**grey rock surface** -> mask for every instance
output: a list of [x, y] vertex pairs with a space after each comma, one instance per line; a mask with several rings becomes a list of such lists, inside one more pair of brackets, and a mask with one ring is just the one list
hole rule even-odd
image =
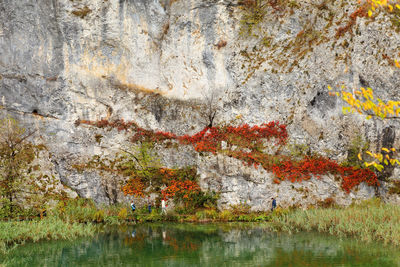
[[[0, 4], [0, 115], [10, 114], [19, 119], [27, 128], [34, 128], [50, 150], [54, 173], [65, 184], [75, 190], [80, 196], [93, 198], [98, 203], [109, 202], [110, 198], [100, 174], [91, 171], [77, 172], [72, 166], [98, 154], [111, 155], [127, 143], [123, 133], [102, 131], [95, 128], [75, 125], [76, 120], [122, 119], [135, 121], [142, 127], [173, 132], [179, 134], [194, 133], [207, 125], [204, 115], [204, 104], [214, 92], [218, 92], [216, 123], [242, 123], [257, 124], [274, 120], [287, 124], [291, 143], [307, 145], [310, 150], [340, 161], [346, 160], [350, 142], [358, 136], [370, 142], [372, 150], [379, 150], [383, 145], [399, 148], [398, 120], [368, 120], [357, 114], [344, 116], [341, 112], [343, 104], [340, 99], [329, 96], [327, 86], [345, 85], [351, 89], [366, 86], [372, 87], [381, 98], [399, 100], [400, 70], [393, 67], [383, 55], [394, 59], [399, 56], [400, 38], [389, 18], [381, 14], [373, 21], [359, 17], [351, 31], [335, 39], [336, 30], [348, 22], [348, 16], [358, 7], [341, 1], [328, 1], [325, 9], [312, 1], [303, 1], [289, 13], [277, 14], [272, 10], [251, 36], [240, 34], [243, 9], [237, 1], [219, 0], [80, 0], [45, 0], [33, 2], [29, 0], [2, 0]], [[274, 195], [282, 205], [308, 205], [332, 197], [340, 204], [348, 204], [354, 199], [365, 199], [374, 196], [374, 190], [362, 184], [353, 194], [345, 194], [333, 177], [325, 176], [298, 184], [289, 183], [273, 184], [271, 173], [244, 166], [239, 161], [221, 156], [199, 156], [191, 149], [183, 148], [179, 151], [159, 151], [164, 163], [170, 166], [197, 165], [203, 188], [221, 190], [221, 207], [247, 201], [255, 211], [269, 207], [269, 198]], [[105, 135], [100, 144], [93, 139], [96, 133]], [[395, 170], [387, 175], [393, 178], [399, 173]], [[381, 189], [381, 195], [385, 197], [387, 190]], [[118, 192], [118, 200], [124, 200], [123, 196]], [[398, 202], [397, 197], [386, 197]]]

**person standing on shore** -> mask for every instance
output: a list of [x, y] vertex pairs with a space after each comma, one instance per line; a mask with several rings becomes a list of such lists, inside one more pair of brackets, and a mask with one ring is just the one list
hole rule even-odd
[[271, 212], [275, 209], [276, 209], [277, 203], [276, 205], [276, 200], [273, 196], [271, 199], [272, 199], [272, 203]]
[[151, 203], [150, 196], [148, 196], [148, 211], [150, 214], [152, 210], [152, 206]]
[[162, 209], [161, 214], [166, 215], [166, 202], [164, 198], [163, 198], [161, 202], [161, 207]]

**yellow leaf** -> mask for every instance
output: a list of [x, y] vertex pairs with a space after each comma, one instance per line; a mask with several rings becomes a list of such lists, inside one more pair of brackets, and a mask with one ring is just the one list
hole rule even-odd
[[362, 160], [361, 153], [358, 154], [358, 158], [361, 162]]
[[332, 88], [329, 84], [328, 86], [328, 90], [332, 90]]
[[349, 107], [342, 107], [342, 113], [345, 114], [349, 113], [351, 110], [351, 108]]
[[369, 167], [369, 166], [373, 165], [374, 162], [366, 162], [364, 163], [365, 167]]
[[389, 11], [392, 12], [393, 10], [393, 6], [389, 4], [388, 7], [389, 7]]
[[371, 17], [372, 15], [372, 11], [370, 10], [368, 10], [368, 16]]
[[395, 61], [395, 66], [398, 68], [400, 68], [400, 62], [396, 60]]
[[384, 151], [388, 153], [390, 152], [389, 149], [383, 147], [382, 150], [383, 151]]
[[388, 165], [390, 163], [385, 159], [384, 161], [385, 165]]
[[394, 153], [396, 150], [395, 148], [391, 148], [391, 149]]
[[380, 164], [375, 164], [374, 166], [380, 173], [384, 168], [384, 166]]
[[394, 5], [399, 9], [400, 9], [400, 5], [398, 4]]

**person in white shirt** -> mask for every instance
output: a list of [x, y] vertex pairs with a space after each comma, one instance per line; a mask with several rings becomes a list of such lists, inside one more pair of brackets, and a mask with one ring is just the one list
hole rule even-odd
[[161, 214], [167, 215], [166, 214], [166, 203], [165, 199], [162, 199], [161, 203], [161, 207], [162, 209]]

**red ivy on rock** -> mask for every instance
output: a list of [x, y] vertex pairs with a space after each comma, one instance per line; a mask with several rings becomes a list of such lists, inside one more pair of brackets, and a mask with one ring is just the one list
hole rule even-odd
[[[314, 176], [318, 178], [322, 175], [327, 174], [337, 175], [342, 177], [342, 188], [348, 193], [356, 186], [365, 181], [369, 186], [379, 186], [379, 182], [375, 173], [368, 169], [360, 169], [353, 167], [347, 167], [341, 166], [335, 161], [322, 157], [305, 157], [297, 162], [286, 156], [269, 155], [261, 152], [259, 148], [262, 147], [264, 141], [274, 139], [277, 146], [285, 145], [288, 137], [286, 126], [274, 121], [257, 126], [250, 126], [246, 124], [239, 126], [206, 127], [201, 131], [193, 135], [188, 135], [178, 136], [173, 133], [160, 131], [156, 132], [139, 127], [135, 122], [126, 122], [122, 119], [111, 122], [107, 120], [95, 121], [80, 120], [76, 122], [77, 125], [84, 124], [95, 126], [101, 128], [115, 128], [119, 131], [125, 130], [132, 133], [131, 141], [135, 143], [140, 141], [159, 142], [171, 140], [175, 140], [182, 144], [188, 145], [192, 145], [197, 152], [209, 152], [215, 154], [219, 152], [238, 159], [256, 168], [261, 165], [264, 169], [272, 172], [275, 176], [274, 183], [278, 184], [284, 180], [288, 180], [292, 182], [299, 182], [303, 180], [307, 180]], [[171, 183], [161, 192], [165, 197], [173, 196], [179, 193], [183, 197], [188, 195], [180, 188], [191, 188], [191, 190], [199, 190], [198, 185], [195, 186], [193, 181], [179, 181], [171, 180]], [[228, 148], [223, 149], [221, 145], [222, 141], [226, 142]], [[240, 149], [231, 149], [234, 146]]]
[[166, 188], [161, 191], [163, 198], [175, 198], [173, 197], [178, 196], [184, 199], [188, 199], [191, 193], [200, 191], [200, 188], [196, 181], [187, 180], [183, 181], [175, 180], [171, 180]]
[[[190, 198], [201, 192], [199, 185], [197, 183], [196, 178], [197, 174], [194, 168], [173, 169], [167, 168], [160, 168], [158, 169], [154, 169], [154, 178], [158, 177], [161, 183], [166, 186], [163, 190], [157, 191], [157, 192], [162, 194], [163, 198], [177, 199], [186, 200], [190, 200]], [[132, 195], [140, 197], [145, 197], [145, 188], [149, 186], [145, 184], [146, 178], [136, 174], [130, 176], [128, 180], [122, 188], [125, 195]]]
[[115, 128], [119, 131], [123, 130], [132, 132], [133, 134], [130, 140], [134, 143], [140, 141], [160, 142], [168, 140], [176, 140], [183, 144], [190, 144], [199, 152], [210, 152], [215, 153], [221, 146], [221, 141], [230, 141], [232, 144], [251, 149], [255, 148], [258, 145], [264, 140], [269, 140], [273, 138], [277, 140], [277, 145], [285, 144], [288, 137], [286, 126], [273, 121], [274, 122], [265, 123], [260, 126], [253, 126], [251, 127], [247, 124], [235, 127], [231, 126], [215, 127], [206, 127], [201, 131], [193, 135], [188, 135], [178, 136], [170, 132], [156, 131], [156, 132], [139, 127], [134, 121], [126, 122], [122, 119], [111, 122], [107, 120], [94, 121], [82, 120], [77, 120], [76, 125], [83, 124], [91, 125], [100, 128]]

